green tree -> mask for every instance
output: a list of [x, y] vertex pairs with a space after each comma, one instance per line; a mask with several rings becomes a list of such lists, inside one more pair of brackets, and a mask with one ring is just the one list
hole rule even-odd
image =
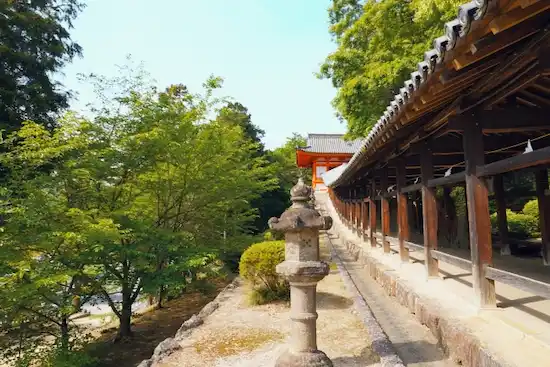
[[[10, 326], [19, 327], [33, 316], [40, 316], [44, 324], [61, 327], [62, 341], [67, 342], [66, 321], [78, 308], [72, 303], [74, 295], [98, 296], [108, 303], [119, 320], [119, 338], [131, 335], [132, 306], [143, 292], [157, 293], [159, 306], [167, 293], [181, 291], [181, 284], [197, 278], [197, 272], [211, 268], [229, 237], [236, 237], [248, 232], [258, 212], [250, 203], [276, 184], [263, 157], [257, 155], [257, 144], [249, 139], [240, 125], [223, 123], [209, 118], [221, 102], [211, 97], [213, 90], [222, 86], [220, 78], [211, 78], [205, 84], [205, 94], [190, 94], [183, 85], [174, 85], [161, 92], [145, 82], [142, 74], [112, 78], [92, 77], [102, 105], [94, 109], [96, 116], [90, 121], [71, 114], [58, 122], [58, 128], [53, 131], [33, 122], [26, 123], [3, 143], [10, 149], [1, 162], [12, 172], [3, 188], [5, 221], [1, 244], [5, 249], [0, 257], [2, 320], [10, 319]], [[109, 95], [112, 86], [118, 86], [118, 92]], [[120, 293], [122, 300], [116, 301], [115, 293]]]
[[[2, 187], [2, 204], [0, 211], [6, 218], [0, 234], [1, 247], [0, 256], [0, 328], [7, 341], [18, 340], [19, 344], [15, 351], [17, 358], [23, 348], [30, 355], [46, 334], [55, 337], [58, 347], [65, 353], [71, 349], [71, 337], [70, 316], [79, 311], [81, 302], [85, 302], [94, 294], [94, 290], [87, 287], [82, 278], [96, 275], [93, 268], [87, 267], [79, 256], [87, 244], [86, 237], [94, 230], [90, 223], [82, 222], [81, 213], [75, 208], [68, 208], [67, 203], [73, 197], [70, 193], [75, 186], [72, 180], [79, 177], [67, 177], [57, 161], [62, 160], [72, 162], [79, 157], [77, 152], [85, 148], [88, 144], [74, 127], [80, 122], [70, 114], [63, 122], [64, 128], [53, 134], [49, 133], [44, 126], [33, 123], [26, 123], [8, 139], [2, 142], [8, 152], [2, 156], [1, 163], [12, 172], [6, 185]], [[13, 357], [14, 349], [4, 346], [3, 350], [7, 359]], [[50, 163], [52, 174], [44, 174], [43, 166]]]
[[286, 142], [280, 147], [273, 150], [270, 156], [271, 160], [275, 167], [280, 183], [281, 188], [287, 193], [289, 199], [289, 191], [296, 183], [299, 177], [303, 178], [305, 182], [311, 182], [312, 176], [311, 168], [301, 168], [296, 165], [296, 148], [307, 146], [307, 138], [297, 133], [293, 133], [291, 137], [287, 138]]
[[321, 67], [319, 77], [330, 79], [338, 91], [333, 104], [340, 118], [348, 123], [348, 136], [355, 138], [365, 136], [381, 115], [393, 97], [398, 91], [422, 57], [424, 52], [430, 48], [434, 38], [442, 35], [444, 22], [456, 17], [457, 7], [463, 0], [413, 0], [409, 1], [397, 0], [371, 1], [345, 0], [333, 0], [332, 5], [329, 9], [330, 32], [337, 44], [337, 50], [329, 55]]
[[84, 6], [79, 0], [60, 0], [24, 1], [2, 0], [0, 4], [0, 52], [1, 56], [0, 61], [0, 129], [9, 131], [20, 127], [21, 123], [26, 120], [31, 120], [49, 127], [55, 126], [55, 115], [68, 106], [67, 102], [69, 94], [61, 89], [59, 84], [52, 80], [52, 74], [61, 70], [63, 66], [81, 53], [81, 47], [70, 39], [69, 31], [72, 27], [72, 22]]
[[257, 154], [260, 155], [264, 154], [264, 150], [265, 148], [261, 140], [264, 136], [265, 132], [257, 126], [252, 123], [251, 113], [250, 115], [247, 108], [240, 103], [236, 102], [228, 102], [220, 109], [216, 120], [221, 123], [225, 123], [238, 126], [242, 129], [245, 136], [253, 143], [257, 144]]

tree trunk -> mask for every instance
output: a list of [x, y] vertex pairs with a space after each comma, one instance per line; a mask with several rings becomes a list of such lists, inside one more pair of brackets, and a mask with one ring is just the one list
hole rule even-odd
[[118, 340], [132, 335], [131, 324], [132, 311], [131, 310], [131, 303], [124, 301], [122, 309], [120, 315], [119, 321], [119, 325]]
[[69, 348], [69, 330], [68, 317], [64, 316], [61, 321], [61, 347], [63, 351], [67, 351]]
[[122, 291], [122, 308], [120, 312], [119, 319], [119, 329], [117, 339], [122, 339], [128, 337], [132, 335], [131, 325], [132, 311], [132, 298], [131, 291], [127, 285], [128, 284], [123, 284]]
[[159, 309], [163, 308], [163, 304], [165, 289], [164, 285], [160, 285], [159, 288], [157, 302], [156, 308]]

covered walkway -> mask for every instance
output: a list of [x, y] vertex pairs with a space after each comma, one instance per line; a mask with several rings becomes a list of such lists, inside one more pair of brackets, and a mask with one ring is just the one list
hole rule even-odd
[[[477, 360], [463, 350], [455, 350], [468, 365], [475, 365], [487, 357], [485, 342], [500, 343], [504, 348], [495, 352], [517, 365], [538, 365], [519, 362], [546, 350], [550, 340], [550, 200], [548, 167], [550, 159], [550, 1], [480, 0], [466, 3], [458, 9], [458, 19], [447, 23], [442, 36], [437, 38], [394, 98], [347, 165], [335, 174], [325, 176], [325, 184], [330, 188], [327, 204], [343, 222], [339, 235], [345, 235], [352, 250], [365, 255], [371, 276], [387, 287], [387, 292], [399, 298], [407, 296], [432, 305], [428, 313], [403, 298], [400, 302], [406, 304], [446, 347], [453, 348], [454, 329], [438, 323], [455, 314], [471, 332], [462, 333], [480, 351]], [[517, 242], [509, 232], [509, 209], [517, 207], [518, 195], [511, 190], [521, 180], [527, 180], [532, 187], [525, 198], [535, 197], [540, 241]], [[435, 310], [438, 306], [447, 314], [439, 315]]]

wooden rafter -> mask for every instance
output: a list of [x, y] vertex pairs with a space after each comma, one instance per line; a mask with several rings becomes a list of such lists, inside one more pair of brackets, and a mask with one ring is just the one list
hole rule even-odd
[[493, 34], [496, 34], [504, 31], [528, 19], [533, 17], [538, 14], [550, 9], [550, 2], [543, 0], [526, 7], [519, 7], [515, 9], [505, 13], [494, 19], [490, 22], [489, 27]]

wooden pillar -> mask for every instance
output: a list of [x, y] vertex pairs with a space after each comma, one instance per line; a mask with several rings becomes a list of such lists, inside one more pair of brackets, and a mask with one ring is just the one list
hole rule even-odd
[[483, 136], [480, 121], [475, 121], [475, 119], [464, 124], [463, 144], [466, 167], [466, 189], [470, 244], [475, 300], [480, 308], [491, 308], [496, 307], [495, 281], [486, 277], [486, 268], [492, 265], [492, 254], [491, 231], [487, 182], [482, 178], [477, 176], [476, 171], [478, 166], [484, 165], [484, 153]]
[[363, 198], [361, 202], [362, 218], [362, 237], [363, 241], [366, 241], [368, 236], [367, 237], [368, 223], [368, 203], [367, 198]]
[[390, 253], [390, 246], [389, 241], [385, 238], [389, 235], [390, 229], [390, 214], [389, 201], [386, 196], [388, 187], [388, 178], [387, 169], [383, 169], [381, 172], [381, 220], [382, 238], [382, 242], [384, 253]]
[[438, 260], [433, 257], [432, 250], [437, 249], [437, 235], [438, 215], [436, 199], [435, 188], [428, 187], [428, 181], [433, 178], [433, 154], [427, 142], [422, 147], [420, 159], [421, 166], [422, 198], [423, 227], [424, 245], [425, 264], [428, 277], [438, 277], [439, 273], [438, 266]]
[[506, 209], [506, 203], [503, 182], [503, 175], [496, 175], [493, 180], [493, 185], [497, 210], [497, 221], [498, 229], [500, 240], [500, 251], [501, 255], [510, 255], [511, 253], [509, 238], [507, 218]]
[[360, 189], [358, 191], [357, 203], [356, 204], [357, 219], [356, 223], [358, 235], [361, 235], [362, 231], [362, 205], [361, 205], [363, 200], [362, 197], [363, 196]]
[[343, 199], [344, 213], [344, 222], [347, 227], [348, 221], [348, 199], [346, 198]]
[[397, 204], [398, 226], [399, 252], [401, 261], [405, 262], [409, 262], [409, 250], [405, 245], [405, 241], [409, 241], [410, 237], [410, 231], [408, 215], [408, 199], [407, 194], [401, 192], [401, 189], [406, 186], [406, 161], [401, 159], [397, 163], [396, 171], [397, 181], [396, 190], [397, 188]]
[[353, 219], [353, 196], [352, 189], [349, 189], [349, 193], [348, 204], [349, 202], [348, 209], [348, 225], [349, 229], [353, 229], [352, 223]]
[[358, 213], [357, 209], [358, 203], [358, 194], [357, 196], [358, 191], [359, 190], [355, 189], [352, 191], [354, 192], [353, 213], [353, 226], [354, 232], [357, 232], [358, 228], [357, 224], [358, 220]]
[[372, 248], [377, 246], [375, 234], [376, 230], [376, 225], [377, 220], [376, 211], [376, 202], [375, 198], [376, 192], [376, 184], [375, 179], [373, 176], [371, 185], [372, 189], [371, 190], [371, 196], [369, 201], [370, 205], [369, 214], [370, 223], [369, 234], [371, 245]]
[[346, 201], [346, 223], [349, 228], [350, 224], [350, 217], [351, 211], [350, 213], [351, 207], [351, 202], [349, 196]]
[[346, 225], [349, 229], [349, 214], [350, 206], [351, 190], [348, 189], [348, 194], [346, 198]]
[[354, 233], [356, 230], [355, 223], [357, 219], [357, 213], [355, 209], [355, 208], [357, 205], [357, 189], [353, 189], [352, 194], [353, 192], [353, 195], [351, 201], [351, 229]]
[[535, 173], [536, 183], [536, 190], [538, 202], [539, 214], [539, 224], [541, 233], [542, 241], [541, 255], [542, 255], [544, 265], [550, 265], [550, 218], [549, 201], [546, 195], [546, 191], [549, 187], [548, 172], [546, 168]]

